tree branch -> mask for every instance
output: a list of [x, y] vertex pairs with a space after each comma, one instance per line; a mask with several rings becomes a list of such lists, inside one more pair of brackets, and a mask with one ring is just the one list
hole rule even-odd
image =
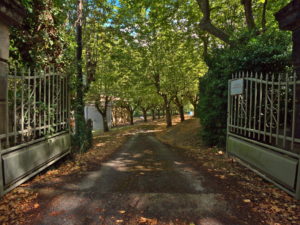
[[203, 14], [203, 17], [201, 21], [200, 22], [200, 28], [205, 31], [218, 38], [228, 44], [231, 44], [230, 37], [227, 33], [213, 25], [211, 21], [210, 14], [211, 8], [210, 10], [209, 0], [197, 0], [199, 7]]
[[96, 101], [95, 104], [95, 106], [99, 113], [103, 116], [104, 114], [103, 109], [102, 111], [100, 105], [98, 101]]
[[261, 22], [262, 30], [264, 33], [266, 30], [266, 15], [268, 0], [265, 0], [264, 4], [263, 5], [262, 18]]
[[241, 0], [241, 4], [243, 4], [244, 8], [245, 16], [247, 25], [249, 30], [251, 30], [255, 29], [256, 26], [255, 23], [253, 15], [252, 6], [252, 0]]

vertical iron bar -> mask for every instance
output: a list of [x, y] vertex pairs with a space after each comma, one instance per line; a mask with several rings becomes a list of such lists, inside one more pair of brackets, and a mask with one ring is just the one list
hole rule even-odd
[[27, 126], [27, 135], [30, 140], [31, 123], [31, 101], [30, 97], [31, 93], [31, 84], [30, 86], [31, 79], [30, 81], [31, 75], [30, 77], [31, 73], [31, 70], [29, 69], [27, 78], [28, 80], [27, 85], [28, 83], [28, 90], [27, 94], [28, 94], [27, 98], [28, 106], [27, 113], [28, 117]]
[[58, 132], [59, 128], [58, 113], [59, 113], [58, 108], [59, 100], [58, 102], [59, 97], [58, 82], [58, 75], [55, 71], [55, 75], [56, 79], [55, 78], [56, 87], [54, 87], [56, 90], [56, 96], [55, 103], [55, 107], [56, 111], [55, 109], [56, 124], [56, 132]]
[[[240, 105], [241, 100], [240, 95], [237, 95], [238, 107], [237, 117], [237, 121], [238, 133], [241, 134], [241, 127], [240, 129], [241, 123], [241, 114], [240, 116], [241, 112], [240, 113], [241, 109], [240, 110], [241, 103]], [[241, 74], [239, 71], [238, 77], [240, 80]]]
[[69, 76], [67, 76], [66, 79], [66, 86], [67, 100], [68, 98], [67, 103], [67, 127], [69, 130], [70, 133], [70, 112], [71, 114], [70, 107], [70, 102], [71, 98], [70, 100], [69, 87]]
[[280, 105], [281, 99], [281, 74], [279, 74], [278, 79], [278, 90], [277, 95], [278, 93], [277, 100], [278, 101], [277, 108], [277, 118], [276, 133], [276, 145], [278, 145], [279, 137], [280, 120], [280, 107], [281, 103]]
[[51, 103], [52, 123], [53, 131], [56, 130], [56, 126], [55, 126], [56, 124], [55, 121], [56, 123], [55, 118], [56, 120], [55, 116], [56, 112], [55, 107], [55, 96], [56, 98], [55, 89], [55, 71], [53, 66], [51, 70], [52, 72], [52, 105]]
[[41, 116], [42, 110], [42, 86], [41, 88], [42, 84], [42, 73], [40, 70], [38, 74], [39, 74], [39, 137], [43, 136], [42, 135], [42, 114]]
[[24, 121], [25, 123], [24, 118], [24, 81], [25, 83], [24, 78], [24, 71], [22, 68], [21, 75], [21, 79], [22, 83], [21, 88], [21, 141], [23, 144], [24, 140]]
[[16, 86], [17, 80], [17, 71], [15, 67], [14, 74], [14, 124], [13, 128], [14, 136], [14, 145], [16, 145], [17, 141], [17, 93], [16, 95], [17, 89], [17, 84]]
[[48, 120], [48, 136], [51, 132], [51, 113], [50, 115], [51, 111], [50, 113], [51, 97], [51, 71], [49, 67], [48, 69], [48, 103], [47, 101], [48, 105], [47, 103], [48, 109], [48, 113], [47, 118], [48, 116], [47, 120], [48, 118], [47, 122]]
[[269, 83], [268, 85], [269, 74], [267, 72], [266, 76], [265, 91], [265, 100], [264, 115], [264, 129], [263, 140], [265, 143], [266, 139], [266, 136], [267, 122], [268, 105], [268, 87]]
[[258, 139], [260, 140], [261, 124], [262, 104], [262, 93], [263, 89], [262, 87], [263, 83], [262, 82], [263, 76], [261, 72], [260, 79], [260, 89], [259, 96], [260, 94], [259, 105], [259, 113], [258, 117], [259, 115], [258, 128]]
[[[247, 133], [248, 117], [248, 98], [249, 84], [249, 80], [248, 82], [249, 77], [249, 73], [247, 72], [245, 80], [246, 84], [245, 87], [246, 85], [245, 92], [246, 92], [245, 95], [245, 104], [244, 102], [245, 107], [245, 111], [244, 116], [245, 116], [244, 123], [244, 133], [245, 137]], [[248, 132], [249, 134], [249, 131]]]
[[288, 105], [288, 82], [289, 80], [287, 72], [286, 75], [285, 90], [285, 107], [284, 122], [284, 131], [283, 144], [283, 148], [286, 148], [286, 143], [287, 127], [287, 121]]
[[[251, 80], [250, 83], [250, 103], [249, 118], [249, 122], [248, 127], [249, 125], [249, 130], [248, 137], [251, 137], [252, 121], [252, 112], [253, 96], [253, 80]], [[250, 75], [251, 79], [253, 78], [253, 74], [251, 71]]]
[[[235, 127], [233, 129], [234, 132], [237, 133], [237, 97], [235, 94], [233, 97], [234, 101], [233, 102], [233, 115], [234, 113], [233, 117], [234, 116], [233, 120], [233, 124]], [[236, 73], [235, 76], [236, 78]]]
[[58, 76], [58, 87], [59, 91], [58, 110], [59, 130], [63, 129], [62, 128], [62, 124], [61, 117], [62, 119], [61, 114], [61, 93], [62, 95], [61, 90], [62, 92], [61, 87], [61, 79], [59, 74]]
[[33, 129], [34, 135], [33, 133], [34, 140], [36, 136], [36, 70], [34, 70], [34, 74], [32, 75], [34, 75], [33, 82], [34, 80], [33, 95]]
[[[231, 87], [230, 87], [229, 91], [230, 90], [228, 94], [230, 95], [230, 125], [234, 125], [233, 124], [233, 120], [234, 122], [233, 118], [234, 112], [233, 113], [234, 107], [234, 96], [231, 95]], [[235, 131], [233, 130], [235, 129], [230, 126], [230, 131]], [[232, 79], [230, 82], [230, 86], [231, 85]]]
[[253, 134], [253, 138], [256, 138], [257, 137], [256, 133], [257, 135], [257, 128], [256, 130], [257, 126], [256, 127], [257, 119], [257, 102], [258, 92], [257, 94], [258, 88], [258, 75], [259, 74], [255, 73], [255, 92], [254, 107], [254, 115], [253, 132], [254, 130]]
[[66, 122], [65, 119], [65, 108], [66, 110], [65, 103], [66, 99], [65, 90], [66, 92], [65, 85], [65, 77], [63, 77], [62, 82], [62, 88], [63, 92], [61, 93], [63, 93], [62, 98], [62, 121], [64, 122], [63, 127], [64, 130], [66, 128], [65, 123]]
[[[227, 133], [226, 131], [227, 136], [226, 140], [228, 140], [229, 131], [230, 115], [230, 109], [231, 105], [230, 100], [231, 99], [230, 94], [230, 82], [232, 81], [228, 80], [228, 83], [227, 96], [228, 94], [227, 99]], [[228, 148], [225, 149], [228, 150]], [[227, 142], [228, 144], [228, 141]]]
[[43, 122], [44, 130], [43, 135], [45, 136], [47, 132], [47, 107], [46, 109], [47, 103], [46, 104], [47, 100], [47, 74], [46, 67], [43, 71], [43, 84], [44, 82], [43, 91], [43, 101], [44, 99], [43, 104]]
[[270, 120], [270, 130], [269, 143], [272, 143], [273, 126], [273, 122], [274, 110], [274, 103], [273, 105], [274, 97], [274, 73], [272, 73], [272, 79], [271, 83], [272, 81], [271, 88], [271, 102], [270, 117], [271, 117]]
[[293, 83], [293, 107], [292, 124], [292, 135], [291, 139], [292, 137], [291, 144], [291, 151], [295, 150], [294, 149], [295, 134], [295, 130], [296, 114], [296, 76], [297, 76], [295, 72], [293, 75], [294, 76]]

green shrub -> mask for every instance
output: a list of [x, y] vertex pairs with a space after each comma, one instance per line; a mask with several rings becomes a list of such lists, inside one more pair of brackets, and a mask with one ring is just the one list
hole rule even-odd
[[224, 48], [214, 49], [210, 55], [207, 61], [209, 69], [207, 73], [200, 79], [200, 98], [198, 112], [202, 127], [201, 132], [202, 139], [206, 144], [211, 146], [216, 145], [220, 147], [224, 147], [226, 142], [226, 128], [228, 80], [232, 77], [232, 74], [240, 71], [263, 72], [261, 73], [272, 72], [277, 73], [285, 71], [291, 68], [291, 42], [290, 35], [285, 32], [280, 32], [270, 32], [249, 38], [250, 34], [246, 33], [239, 35], [235, 46]]

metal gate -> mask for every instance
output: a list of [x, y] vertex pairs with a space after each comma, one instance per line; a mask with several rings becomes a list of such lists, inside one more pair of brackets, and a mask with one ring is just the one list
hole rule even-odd
[[46, 70], [24, 71], [25, 70], [18, 71], [16, 70], [8, 76], [5, 103], [2, 107], [5, 111], [5, 118], [1, 118], [0, 145], [0, 196], [28, 179], [70, 152], [69, 115], [69, 107], [68, 78], [48, 67]]
[[240, 162], [253, 169], [266, 179], [272, 182], [290, 194], [300, 199], [300, 169], [299, 165], [300, 151], [300, 137], [295, 137], [296, 111], [296, 87], [299, 83], [296, 78], [296, 74], [291, 73], [283, 74], [268, 74], [240, 73], [234, 75], [229, 81], [228, 98], [227, 137], [227, 152], [231, 155], [235, 156], [240, 159]]

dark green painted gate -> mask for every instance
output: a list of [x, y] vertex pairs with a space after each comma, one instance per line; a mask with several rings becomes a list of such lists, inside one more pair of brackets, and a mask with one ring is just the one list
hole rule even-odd
[[295, 123], [296, 85], [300, 82], [296, 80], [296, 74], [268, 74], [240, 73], [234, 75], [229, 82], [228, 95], [227, 145], [227, 150], [228, 154], [236, 157], [244, 164], [262, 176], [298, 199], [300, 199], [300, 169], [299, 165], [300, 151], [300, 139], [295, 137]]
[[45, 70], [41, 71], [15, 71], [8, 76], [8, 87], [6, 91], [5, 112], [5, 118], [0, 118], [4, 124], [4, 132], [0, 134], [0, 196], [25, 181], [70, 152], [69, 113], [69, 103], [68, 80], [66, 76], [55, 72], [50, 67]]

